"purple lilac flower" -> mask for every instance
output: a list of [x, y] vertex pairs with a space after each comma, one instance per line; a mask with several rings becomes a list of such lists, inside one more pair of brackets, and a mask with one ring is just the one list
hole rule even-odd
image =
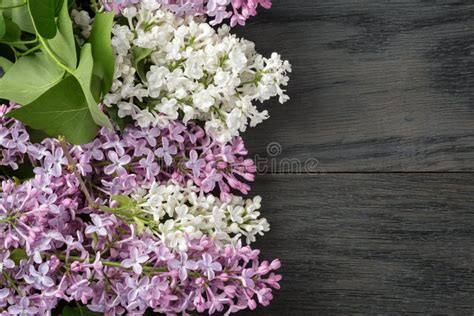
[[179, 273], [179, 277], [181, 281], [185, 281], [187, 279], [188, 275], [188, 270], [194, 270], [198, 267], [196, 262], [192, 260], [188, 260], [188, 256], [187, 254], [182, 252], [180, 255], [180, 259], [179, 260], [175, 259], [170, 260], [168, 263], [168, 267], [173, 270], [177, 270]]
[[50, 170], [51, 170], [50, 174], [56, 177], [60, 177], [62, 173], [62, 166], [67, 165], [67, 160], [62, 149], [61, 148], [57, 148], [54, 150], [54, 154], [50, 154], [48, 151], [46, 155], [45, 156], [44, 161], [44, 165], [49, 167], [46, 168]]
[[19, 315], [23, 316], [30, 315], [37, 315], [38, 309], [37, 307], [31, 306], [30, 305], [30, 300], [26, 297], [22, 297], [19, 302], [18, 305], [13, 305], [8, 308], [8, 312], [12, 315]]
[[206, 164], [204, 159], [199, 159], [198, 156], [197, 152], [194, 150], [190, 150], [189, 161], [184, 165], [191, 170], [192, 170], [193, 174], [194, 177], [198, 178], [201, 174], [201, 170], [205, 167]]
[[146, 262], [149, 258], [149, 256], [147, 255], [140, 254], [138, 248], [134, 247], [135, 248], [132, 248], [130, 252], [130, 256], [122, 261], [122, 266], [126, 268], [132, 268], [134, 272], [139, 276], [142, 272], [142, 264]]
[[177, 153], [177, 147], [174, 145], [170, 145], [170, 141], [166, 138], [162, 138], [162, 146], [159, 148], [155, 150], [155, 155], [160, 158], [163, 158], [165, 162], [166, 166], [170, 166], [172, 163], [172, 155], [176, 155]]
[[145, 176], [146, 180], [151, 180], [155, 178], [159, 173], [160, 171], [160, 167], [156, 161], [154, 156], [152, 154], [148, 154], [145, 158], [140, 159], [139, 164], [143, 169], [145, 172]]
[[94, 225], [88, 225], [85, 230], [86, 235], [87, 234], [91, 234], [95, 233], [99, 236], [106, 236], [108, 232], [106, 228], [111, 225], [111, 224], [109, 220], [104, 220], [99, 216], [95, 214], [91, 214], [91, 219]]
[[[110, 316], [119, 311], [129, 314], [142, 314], [148, 307], [159, 313], [177, 314], [196, 309], [210, 312], [227, 310], [228, 314], [241, 309], [256, 307], [257, 301], [266, 306], [272, 298], [271, 288], [278, 288], [280, 277], [272, 272], [280, 267], [279, 261], [267, 262], [258, 262], [258, 251], [239, 244], [222, 248], [206, 237], [188, 241], [188, 252], [171, 253], [153, 234], [145, 232], [136, 235], [134, 227], [126, 224], [111, 214], [90, 214], [97, 224], [108, 223], [100, 226], [106, 230], [106, 234], [91, 235], [85, 232], [90, 226], [84, 219], [91, 210], [84, 209], [85, 201], [81, 200], [81, 195], [76, 196], [80, 205], [74, 212], [82, 215], [70, 217], [65, 225], [52, 220], [57, 216], [36, 203], [39, 194], [45, 194], [34, 190], [27, 184], [16, 185], [12, 182], [3, 181], [0, 199], [1, 210], [10, 209], [31, 217], [24, 229], [30, 232], [43, 232], [51, 235], [60, 234], [63, 238], [49, 238], [50, 249], [42, 249], [41, 259], [45, 262], [37, 263], [31, 260], [22, 260], [19, 265], [7, 270], [9, 275], [25, 279], [26, 283], [19, 282], [16, 286], [25, 294], [20, 297], [14, 294], [9, 300], [8, 312], [15, 313], [45, 314], [57, 304], [60, 299], [77, 301]], [[38, 238], [29, 239], [17, 238], [27, 236], [11, 229], [19, 225], [20, 218], [11, 217], [12, 225], [5, 223], [0, 224], [0, 241], [7, 249], [26, 248], [26, 255], [32, 255], [42, 244], [35, 242]], [[65, 203], [68, 197], [63, 194], [59, 203]], [[109, 286], [103, 287], [106, 278]], [[54, 190], [64, 190], [62, 185]], [[1, 296], [10, 294], [3, 290]], [[173, 291], [178, 286], [180, 291]]]
[[[155, 0], [179, 16], [188, 15], [205, 15], [209, 17], [211, 26], [223, 23], [225, 20], [230, 19], [231, 26], [240, 25], [245, 25], [246, 20], [256, 15], [259, 5], [268, 10], [272, 5], [271, 0]], [[133, 5], [139, 3], [139, 0], [101, 0], [106, 10], [119, 13], [125, 8]]]
[[113, 151], [109, 151], [107, 155], [111, 163], [110, 165], [106, 166], [104, 170], [105, 174], [110, 175], [116, 173], [120, 176], [123, 175], [127, 173], [125, 168], [123, 167], [126, 166], [131, 161], [131, 157], [127, 155], [125, 155], [119, 158], [118, 153], [117, 153]]
[[101, 2], [104, 6], [107, 11], [113, 11], [117, 13], [119, 13], [125, 8], [132, 5], [136, 4], [140, 2], [140, 0], [101, 0]]
[[3, 253], [0, 254], [0, 273], [3, 272], [4, 269], [10, 269], [14, 268], [15, 264], [13, 261], [14, 260], [9, 259], [10, 253], [8, 250]]
[[47, 263], [42, 263], [37, 270], [33, 266], [29, 265], [29, 275], [25, 275], [24, 279], [28, 284], [32, 284], [39, 288], [46, 287], [50, 287], [54, 285], [55, 285], [55, 283], [52, 278], [48, 276], [49, 271], [49, 267]]
[[[196, 125], [184, 125], [175, 121], [166, 128], [151, 131], [129, 126], [123, 134], [102, 129], [93, 144], [68, 147], [90, 190], [94, 204], [87, 201], [78, 179], [70, 169], [57, 140], [47, 139], [39, 144], [31, 144], [24, 125], [4, 115], [17, 105], [0, 105], [0, 131], [4, 141], [17, 140], [9, 146], [0, 146], [1, 164], [13, 167], [29, 159], [35, 166], [35, 177], [19, 183], [5, 177], [1, 177], [0, 204], [0, 284], [5, 285], [0, 291], [0, 312], [15, 315], [46, 315], [62, 300], [79, 302], [107, 316], [119, 314], [140, 315], [149, 309], [166, 314], [185, 314], [192, 311], [207, 312], [224, 311], [228, 314], [247, 308], [255, 309], [257, 302], [267, 306], [272, 298], [272, 289], [278, 289], [281, 277], [273, 272], [281, 266], [278, 260], [271, 262], [257, 260], [259, 252], [239, 243], [223, 247], [206, 237], [195, 239], [185, 236], [188, 251], [174, 252], [149, 230], [138, 230], [135, 226], [97, 208], [98, 204], [106, 210], [114, 206], [110, 202], [112, 194], [121, 194], [139, 186], [146, 187], [150, 182], [174, 179], [183, 183], [191, 179], [205, 190], [218, 186], [225, 196], [232, 186], [247, 190], [239, 179], [252, 180], [255, 168], [251, 160], [243, 158], [247, 153], [240, 138], [227, 145], [214, 142]], [[165, 149], [172, 157], [172, 165], [167, 165], [163, 158], [150, 159], [157, 147]], [[14, 251], [18, 251], [26, 258], [15, 262], [9, 256]], [[175, 145], [176, 153], [171, 153], [170, 147]], [[162, 162], [158, 171], [155, 164]], [[163, 138], [169, 142], [165, 147]]]
[[[232, 188], [246, 194], [251, 190], [246, 181], [254, 181], [255, 166], [252, 160], [244, 158], [248, 153], [241, 138], [235, 138], [230, 144], [222, 144], [211, 139], [202, 128], [194, 124], [184, 125], [178, 122], [172, 122], [167, 128], [142, 129], [132, 126], [127, 127], [121, 136], [118, 131], [102, 129], [93, 143], [82, 146], [71, 146], [70, 151], [75, 160], [78, 171], [91, 182], [110, 195], [130, 193], [132, 188], [149, 184], [156, 181], [177, 180], [184, 184], [190, 179], [204, 191], [209, 192], [218, 187], [221, 193], [221, 200], [230, 200]], [[2, 159], [0, 165], [8, 165], [15, 169], [26, 159], [33, 160], [37, 166], [34, 170], [35, 174], [43, 180], [61, 177], [68, 164], [61, 147], [53, 139], [47, 139], [40, 144], [26, 143], [26, 153], [22, 152], [23, 148], [0, 148]], [[25, 127], [12, 119], [0, 116], [0, 127], [4, 124], [12, 125], [18, 134], [27, 135]], [[12, 103], [9, 107], [2, 106], [0, 113], [5, 113], [17, 106]], [[42, 190], [49, 190], [50, 183], [43, 182], [41, 186]], [[72, 184], [78, 184], [74, 179]]]
[[206, 253], [207, 254], [203, 254], [202, 258], [203, 259], [199, 261], [198, 260], [197, 265], [203, 272], [207, 277], [210, 280], [214, 279], [215, 275], [215, 271], [216, 272], [222, 271], [222, 265], [218, 262], [214, 262], [212, 257], [211, 255]]

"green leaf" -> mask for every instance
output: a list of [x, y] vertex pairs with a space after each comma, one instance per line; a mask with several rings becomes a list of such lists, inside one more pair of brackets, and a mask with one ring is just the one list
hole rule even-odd
[[111, 197], [112, 200], [118, 202], [120, 208], [124, 208], [133, 207], [134, 205], [134, 200], [133, 200], [129, 197], [125, 195], [115, 195]]
[[153, 50], [148, 48], [136, 47], [132, 49], [134, 69], [135, 68], [136, 69], [139, 76], [142, 80], [142, 81], [146, 82], [146, 76], [144, 68], [144, 64], [145, 58], [146, 58], [151, 54]]
[[35, 27], [39, 35], [47, 39], [51, 39], [55, 37], [57, 33], [57, 28], [55, 20], [55, 13], [56, 5], [55, 0], [28, 0], [28, 7]]
[[18, 248], [11, 251], [10, 256], [9, 258], [14, 261], [17, 265], [20, 263], [20, 260], [27, 259], [28, 257], [25, 250], [23, 249]]
[[57, 17], [61, 11], [64, 1], [65, 0], [55, 0], [55, 17]]
[[[19, 6], [11, 9], [5, 10], [5, 15], [8, 17], [19, 26], [21, 30], [32, 34], [36, 34], [33, 24], [27, 5], [22, 5], [24, 6]], [[23, 3], [24, 0], [9, 0], [9, 5], [17, 5]]]
[[64, 1], [60, 12], [57, 21], [58, 27], [58, 31], [55, 37], [51, 39], [46, 41], [46, 42], [49, 47], [57, 57], [61, 60], [63, 64], [72, 69], [76, 69], [77, 63], [77, 58], [75, 42], [72, 23], [68, 10], [67, 1]]
[[9, 60], [16, 60], [15, 52], [11, 49], [13, 48], [7, 44], [1, 43], [0, 44], [0, 56], [5, 58]]
[[137, 233], [142, 233], [145, 227], [145, 222], [139, 218], [137, 217], [133, 217], [134, 220], [136, 224], [137, 228]]
[[79, 66], [74, 73], [74, 75], [77, 79], [81, 86], [88, 104], [92, 117], [96, 124], [110, 128], [112, 128], [110, 121], [106, 115], [100, 110], [97, 104], [91, 91], [91, 86], [93, 66], [94, 62], [91, 49], [91, 44], [87, 43], [83, 47], [81, 51], [80, 62]]
[[0, 37], [0, 41], [7, 44], [12, 46], [21, 50], [27, 50], [28, 48], [23, 44], [17, 42], [21, 41], [21, 30], [19, 26], [9, 18], [4, 18], [5, 28], [5, 33], [1, 39]]
[[81, 87], [74, 76], [69, 76], [39, 97], [39, 98], [27, 105], [8, 113], [7, 116], [15, 118], [21, 121], [32, 128], [44, 131], [53, 137], [65, 136], [68, 141], [74, 144], [82, 144], [90, 142], [96, 136], [97, 127], [94, 123]]
[[0, 78], [2, 78], [5, 73], [13, 66], [13, 63], [9, 60], [1, 56], [0, 57]]
[[38, 53], [33, 55], [29, 55], [21, 58], [12, 66], [0, 80], [0, 98], [12, 101], [24, 105], [33, 101], [49, 89], [58, 83], [62, 77], [64, 73], [60, 68], [43, 53]]
[[27, 127], [27, 131], [30, 138], [30, 141], [34, 144], [40, 143], [45, 139], [50, 137], [49, 135], [40, 130], [37, 130]]
[[118, 112], [118, 108], [117, 106], [113, 106], [111, 107], [107, 107], [106, 110], [111, 120], [117, 124], [121, 131], [125, 131], [124, 130], [127, 126], [128, 125], [133, 123], [133, 120], [130, 115], [123, 118], [119, 117]]
[[0, 40], [5, 35], [6, 31], [6, 26], [5, 21], [3, 15], [3, 13], [0, 9]]
[[62, 316], [102, 316], [103, 314], [95, 312], [93, 312], [89, 310], [85, 307], [79, 307], [81, 306], [75, 307], [65, 306], [61, 312]]
[[5, 28], [5, 32], [2, 38], [1, 39], [2, 42], [8, 42], [6, 43], [19, 41], [21, 38], [21, 30], [18, 25], [9, 19], [8, 18], [4, 18]]
[[114, 13], [111, 12], [107, 13], [98, 13], [95, 18], [93, 27], [89, 41], [92, 46], [92, 52], [94, 63], [93, 73], [102, 80], [101, 89], [103, 95], [107, 94], [111, 88], [113, 79], [115, 63], [115, 56], [112, 49], [111, 40], [111, 30], [113, 25]]
[[18, 168], [15, 170], [8, 166], [0, 166], [0, 173], [7, 177], [12, 178], [21, 179], [20, 183], [24, 180], [34, 178], [35, 174], [33, 171], [33, 167], [29, 161], [18, 165]]
[[101, 78], [93, 74], [92, 73], [91, 86], [91, 91], [94, 98], [98, 103], [101, 97]]

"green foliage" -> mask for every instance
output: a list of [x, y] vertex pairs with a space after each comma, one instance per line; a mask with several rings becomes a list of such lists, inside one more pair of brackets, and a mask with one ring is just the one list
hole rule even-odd
[[10, 254], [10, 256], [9, 258], [15, 262], [17, 264], [19, 264], [20, 260], [29, 258], [28, 257], [28, 255], [27, 255], [25, 250], [17, 248], [18, 249], [14, 249]]
[[119, 208], [122, 209], [129, 208], [133, 208], [135, 204], [135, 201], [129, 197], [125, 195], [116, 195], [111, 197], [112, 200], [118, 202], [119, 204]]
[[55, 0], [55, 17], [58, 17], [59, 13], [60, 13], [64, 3], [64, 0]]
[[76, 78], [81, 86], [91, 114], [93, 119], [95, 123], [101, 126], [105, 126], [109, 128], [112, 128], [110, 121], [104, 113], [100, 111], [91, 91], [91, 86], [92, 74], [94, 62], [92, 55], [91, 46], [90, 44], [85, 44], [81, 51], [81, 60], [79, 66], [73, 74]]
[[6, 30], [6, 25], [5, 20], [3, 16], [3, 13], [0, 9], [0, 38], [3, 38], [4, 34], [5, 36]]
[[[32, 34], [35, 34], [35, 32], [31, 17], [28, 10], [28, 6], [26, 5], [18, 6], [24, 2], [24, 0], [3, 0], [3, 5], [8, 6], [13, 6], [12, 8], [4, 10], [5, 16], [11, 19], [14, 23], [18, 25], [22, 31]], [[2, 0], [0, 0], [0, 4], [2, 4]]]
[[13, 63], [9, 60], [8, 59], [1, 56], [0, 57], [0, 79], [13, 65]]
[[34, 178], [35, 175], [33, 171], [33, 167], [30, 162], [26, 162], [22, 164], [19, 164], [17, 169], [15, 170], [7, 166], [1, 166], [0, 169], [0, 174], [9, 178], [14, 179], [24, 180]]
[[18, 60], [5, 74], [0, 80], [0, 98], [10, 100], [22, 104], [28, 104], [36, 99], [45, 92], [54, 86], [60, 81], [64, 74], [64, 70], [60, 68], [49, 58], [43, 53], [37, 53], [37, 54], [26, 56]]
[[145, 83], [146, 81], [145, 60], [152, 52], [152, 50], [148, 48], [136, 47], [132, 48], [134, 68], [136, 69], [139, 76]]
[[133, 219], [136, 225], [137, 233], [141, 234], [144, 230], [146, 226], [145, 222], [141, 219], [138, 217], [133, 217]]
[[55, 18], [56, 8], [56, 0], [28, 0], [28, 7], [36, 29], [39, 35], [47, 39], [51, 39], [56, 36], [57, 30]]
[[60, 59], [56, 61], [71, 69], [75, 69], [77, 65], [77, 55], [72, 23], [68, 10], [67, 2], [64, 2], [57, 20], [57, 33], [55, 37], [49, 40], [42, 39], [40, 34], [37, 34], [40, 38], [45, 50], [54, 58]]
[[69, 306], [65, 306], [62, 311], [61, 315], [64, 316], [100, 316], [104, 314], [93, 312], [89, 310], [85, 307], [78, 306], [74, 307]]
[[8, 18], [4, 18], [5, 29], [4, 34], [1, 39], [2, 42], [6, 42], [7, 43], [19, 41], [21, 36], [21, 30], [17, 24], [16, 24]]
[[114, 13], [100, 13], [96, 15], [93, 27], [89, 41], [92, 46], [92, 53], [94, 61], [93, 73], [101, 79], [101, 89], [102, 95], [107, 94], [111, 89], [114, 72], [115, 62], [115, 57], [112, 50], [111, 39], [111, 31], [113, 24]]
[[[10, 48], [14, 56], [5, 55], [8, 50], [3, 50], [0, 56], [0, 99], [13, 101], [24, 106], [8, 114], [34, 129], [40, 140], [46, 134], [54, 137], [65, 136], [68, 141], [77, 144], [89, 143], [95, 136], [98, 126], [112, 127], [110, 120], [100, 109], [97, 103], [109, 91], [112, 84], [115, 63], [111, 43], [111, 31], [114, 17], [113, 13], [97, 13], [90, 41], [78, 51], [68, 6], [69, 1], [63, 0], [7, 0], [0, 0], [0, 7], [5, 8], [0, 13], [0, 44]], [[8, 59], [16, 61], [13, 65]]]
[[27, 131], [30, 138], [30, 141], [35, 144], [40, 143], [47, 138], [49, 138], [49, 135], [44, 132], [40, 130], [37, 130], [27, 127]]
[[107, 112], [112, 121], [116, 123], [122, 132], [126, 127], [126, 126], [133, 123], [133, 119], [129, 116], [122, 118], [118, 116], [118, 110], [117, 106], [113, 106], [111, 107], [107, 107]]
[[31, 103], [27, 105], [8, 113], [8, 116], [13, 117], [23, 122], [27, 125], [35, 129], [41, 130], [54, 137], [64, 135], [69, 142], [76, 144], [81, 144], [88, 143], [95, 136], [97, 129], [92, 118], [88, 105], [78, 81], [72, 76], [68, 76]]

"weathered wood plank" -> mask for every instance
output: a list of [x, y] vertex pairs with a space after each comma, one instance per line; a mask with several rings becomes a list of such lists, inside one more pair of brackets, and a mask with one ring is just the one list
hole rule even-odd
[[318, 159], [320, 168], [329, 171], [474, 171], [474, 149], [474, 3], [470, 1], [425, 1], [333, 0], [329, 1], [301, 0], [290, 1], [276, 0], [272, 10], [264, 11], [247, 26], [236, 31], [241, 35], [255, 41], [258, 49], [267, 54], [276, 50], [292, 62], [294, 68], [289, 89], [292, 99], [288, 105], [278, 105], [274, 102], [267, 103], [272, 119], [246, 133], [245, 137], [252, 153], [265, 156], [267, 143], [276, 142], [282, 144], [283, 154], [276, 158]]
[[276, 292], [274, 302], [269, 308], [259, 310], [255, 315], [294, 315], [389, 314], [420, 313], [426, 315], [472, 315], [474, 308], [474, 210], [474, 179], [471, 175], [453, 174], [337, 174], [291, 176], [285, 175], [273, 175], [261, 176], [257, 182], [255, 191], [263, 196], [263, 213], [270, 221], [273, 229], [265, 236], [260, 238], [256, 245], [262, 249], [263, 257], [269, 259], [280, 257], [283, 263], [282, 272], [284, 276], [281, 290]]

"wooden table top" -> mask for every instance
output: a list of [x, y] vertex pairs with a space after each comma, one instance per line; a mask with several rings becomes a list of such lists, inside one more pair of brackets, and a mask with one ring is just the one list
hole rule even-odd
[[281, 258], [284, 278], [271, 306], [257, 310], [253, 315], [425, 314], [474, 315], [474, 1], [370, 0], [274, 0], [273, 10], [263, 11], [244, 28], [239, 28], [236, 33], [256, 42], [257, 49], [267, 55], [275, 50], [291, 61], [294, 70], [289, 87], [290, 101], [282, 106], [275, 100], [265, 104], [271, 115], [270, 119], [244, 135], [252, 154], [260, 164], [260, 173], [251, 193], [263, 196], [263, 214], [270, 222], [273, 230], [256, 242], [265, 259]]

